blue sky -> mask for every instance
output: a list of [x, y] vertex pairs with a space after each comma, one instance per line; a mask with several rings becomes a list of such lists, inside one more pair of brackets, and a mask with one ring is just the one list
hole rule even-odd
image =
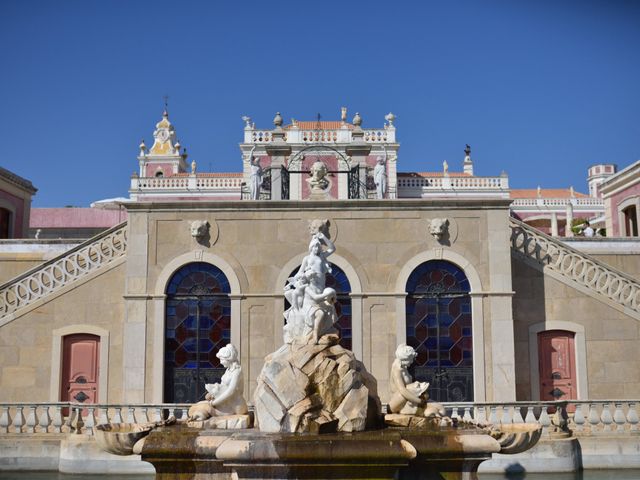
[[271, 128], [274, 112], [281, 111], [286, 119], [337, 119], [342, 105], [362, 114], [365, 128], [381, 126], [389, 110], [397, 114], [400, 171], [440, 171], [446, 158], [452, 171], [461, 169], [465, 142], [472, 145], [476, 175], [497, 175], [506, 170], [513, 188], [558, 188], [572, 186], [586, 192], [586, 169], [592, 163], [613, 162], [623, 167], [640, 158], [640, 2], [539, 0], [533, 1], [369, 2], [270, 2], [38, 0], [4, 0], [0, 1], [0, 165], [30, 179], [38, 189], [33, 206], [85, 206], [98, 199], [127, 195], [129, 177], [137, 167], [137, 146], [143, 137], [150, 146], [153, 128], [162, 113], [164, 95], [168, 93], [170, 117], [184, 146], [201, 171], [240, 171], [241, 115], [251, 115], [258, 127]]

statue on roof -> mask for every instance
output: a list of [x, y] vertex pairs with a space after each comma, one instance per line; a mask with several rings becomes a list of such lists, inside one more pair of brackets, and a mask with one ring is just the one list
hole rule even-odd
[[374, 169], [373, 178], [374, 176], [374, 182], [376, 186], [376, 199], [384, 199], [387, 185], [386, 159], [387, 155], [386, 146], [382, 146], [384, 147], [384, 159], [382, 156], [378, 156], [376, 165]]
[[254, 146], [251, 151], [249, 156], [250, 170], [250, 179], [249, 183], [250, 197], [251, 200], [259, 200], [260, 196], [260, 192], [261, 186], [263, 179], [263, 172], [262, 168], [260, 164], [260, 158], [254, 157], [253, 153], [256, 147]]

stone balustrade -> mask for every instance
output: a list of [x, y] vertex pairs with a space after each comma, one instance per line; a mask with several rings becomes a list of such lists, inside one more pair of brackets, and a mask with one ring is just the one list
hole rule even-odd
[[127, 223], [124, 222], [94, 237], [51, 260], [30, 270], [0, 286], [0, 325], [13, 313], [32, 304], [48, 295], [52, 294], [73, 282], [94, 272], [124, 257], [127, 247]]
[[173, 176], [167, 177], [131, 177], [130, 193], [144, 193], [168, 191], [200, 191], [204, 192], [236, 190], [239, 192], [244, 180], [241, 174], [240, 175], [218, 176], [214, 177], [206, 176]]
[[578, 207], [604, 209], [604, 202], [601, 198], [583, 197], [578, 198], [574, 197], [575, 198], [517, 198], [513, 200], [512, 207], [565, 207], [570, 204], [574, 207]]
[[616, 434], [614, 433], [640, 434], [638, 410], [638, 400], [570, 400], [570, 401], [491, 403], [478, 403], [468, 402], [444, 404], [448, 415], [461, 420], [485, 422], [497, 425], [501, 424], [522, 423], [537, 423], [543, 425], [543, 432], [547, 435], [554, 432], [571, 432], [575, 435]]
[[[553, 402], [525, 402], [493, 403], [471, 402], [444, 403], [447, 415], [468, 422], [474, 421], [493, 424], [534, 423], [542, 425], [544, 434], [563, 433], [577, 435], [640, 435], [638, 408], [640, 400], [576, 400]], [[82, 433], [93, 436], [95, 425], [107, 423], [142, 423], [155, 422], [173, 416], [179, 419], [185, 419], [190, 404], [82, 404], [66, 402], [47, 402], [43, 403], [0, 403], [0, 434], [69, 433]]]
[[[340, 143], [350, 143], [353, 141], [352, 130], [348, 128], [325, 130], [304, 130], [292, 128], [285, 131], [284, 141], [290, 144], [326, 143], [327, 144]], [[363, 138], [365, 143], [373, 143], [378, 144], [391, 143], [395, 143], [396, 139], [395, 134], [395, 128], [383, 128], [381, 129], [363, 129]], [[273, 138], [272, 130], [256, 130], [250, 129], [245, 131], [245, 143], [254, 144], [268, 144], [272, 142]]]
[[564, 243], [533, 228], [518, 220], [511, 218], [511, 241], [513, 250], [527, 259], [540, 265], [545, 269], [555, 273], [605, 300], [612, 306], [621, 310], [635, 318], [640, 319], [640, 283], [634, 278]]
[[508, 177], [504, 176], [494, 177], [460, 176], [424, 175], [416, 176], [398, 176], [397, 181], [397, 189], [399, 197], [408, 198], [417, 198], [433, 196], [468, 194], [489, 195], [499, 195], [507, 199], [509, 186]]
[[135, 405], [113, 404], [82, 404], [67, 402], [50, 402], [45, 403], [0, 403], [0, 434], [51, 433], [84, 433], [90, 435], [94, 433], [93, 429], [96, 425], [108, 423], [141, 423], [158, 422], [168, 417], [185, 418], [190, 404], [155, 404]]

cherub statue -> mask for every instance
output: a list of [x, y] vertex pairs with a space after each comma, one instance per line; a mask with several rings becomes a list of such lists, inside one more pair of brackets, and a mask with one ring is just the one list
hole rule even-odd
[[199, 402], [191, 406], [188, 412], [188, 421], [202, 421], [214, 416], [239, 415], [247, 414], [248, 408], [245, 400], [243, 396], [243, 380], [242, 369], [240, 365], [236, 348], [232, 344], [228, 344], [219, 350], [216, 355], [220, 360], [226, 370], [222, 377], [221, 382], [216, 384], [206, 384], [205, 387], [208, 393], [205, 396], [205, 400]]
[[388, 407], [391, 413], [428, 417], [441, 417], [445, 416], [444, 408], [441, 404], [433, 402], [428, 402], [428, 397], [427, 390], [430, 384], [426, 382], [414, 382], [407, 368], [414, 362], [417, 353], [413, 348], [405, 344], [402, 344], [397, 347], [395, 354], [395, 359], [392, 365], [390, 379], [390, 390], [391, 396]]

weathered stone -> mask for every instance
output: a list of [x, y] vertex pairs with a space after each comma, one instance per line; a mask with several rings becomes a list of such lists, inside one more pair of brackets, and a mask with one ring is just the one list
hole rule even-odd
[[339, 431], [361, 431], [365, 429], [367, 417], [368, 403], [368, 389], [363, 385], [357, 389], [353, 389], [349, 391], [340, 405], [334, 413], [339, 422], [338, 427]]
[[250, 415], [229, 415], [227, 416], [215, 416], [203, 421], [191, 421], [187, 422], [188, 427], [203, 429], [201, 428], [212, 429], [240, 429], [251, 428], [253, 422]]
[[385, 425], [391, 426], [413, 428], [422, 428], [437, 427], [440, 421], [439, 419], [433, 418], [428, 418], [420, 416], [397, 414], [386, 414], [384, 418]]
[[[361, 363], [357, 361], [351, 352], [338, 345], [325, 348], [318, 345], [309, 345], [301, 347], [284, 348], [269, 356], [259, 377], [254, 399], [257, 422], [261, 431], [300, 432], [351, 431], [362, 431], [367, 426], [374, 428], [379, 425], [380, 413], [380, 402], [376, 394], [375, 379], [368, 374]], [[295, 365], [304, 365], [299, 370]]]
[[277, 397], [280, 402], [285, 408], [289, 408], [306, 397], [309, 381], [306, 375], [299, 369], [287, 361], [273, 361], [264, 364], [261, 377]]

